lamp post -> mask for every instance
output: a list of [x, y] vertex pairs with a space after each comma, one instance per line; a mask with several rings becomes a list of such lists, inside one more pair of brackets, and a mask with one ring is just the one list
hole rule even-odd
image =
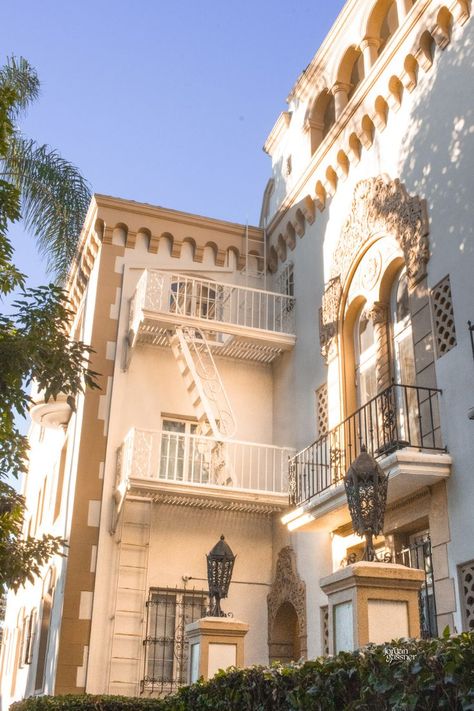
[[221, 609], [220, 604], [220, 600], [227, 597], [234, 564], [236, 557], [229, 546], [225, 541], [224, 535], [221, 535], [220, 539], [207, 556], [207, 569], [209, 590], [210, 604], [209, 616], [214, 617], [225, 617], [226, 615]]
[[365, 536], [366, 541], [363, 559], [367, 561], [375, 561], [376, 557], [373, 542], [373, 536], [377, 536], [382, 532], [387, 498], [388, 477], [374, 458], [367, 451], [365, 445], [362, 445], [360, 454], [351, 464], [344, 478], [345, 489], [354, 532], [361, 536]]

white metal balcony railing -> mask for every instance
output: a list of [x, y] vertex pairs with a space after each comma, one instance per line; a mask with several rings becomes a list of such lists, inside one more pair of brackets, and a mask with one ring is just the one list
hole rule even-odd
[[262, 330], [282, 334], [294, 335], [294, 318], [295, 298], [284, 294], [192, 277], [186, 275], [155, 270], [146, 270], [139, 279], [131, 304], [129, 325], [131, 333], [136, 334], [145, 311], [182, 317], [184, 321], [197, 318], [202, 327], [216, 326], [213, 330], [226, 330], [224, 326], [236, 328]]
[[117, 478], [117, 488], [130, 479], [153, 482], [166, 482], [181, 485], [196, 485], [200, 487], [225, 488], [235, 490], [263, 492], [278, 494], [288, 494], [288, 461], [296, 452], [292, 449], [233, 440], [219, 441], [215, 438], [166, 431], [158, 432], [131, 429], [127, 435], [119, 451]]

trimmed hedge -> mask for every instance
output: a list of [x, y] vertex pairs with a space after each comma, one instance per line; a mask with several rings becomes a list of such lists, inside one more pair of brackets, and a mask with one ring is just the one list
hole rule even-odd
[[433, 711], [440, 709], [456, 711], [474, 710], [474, 633], [450, 637], [446, 631], [444, 638], [424, 641], [398, 640], [386, 645], [371, 645], [352, 653], [344, 652], [333, 657], [321, 658], [301, 664], [262, 666], [218, 672], [209, 682], [201, 681], [179, 690], [175, 695], [162, 699], [96, 696], [33, 697], [11, 705], [11, 711], [271, 711]]

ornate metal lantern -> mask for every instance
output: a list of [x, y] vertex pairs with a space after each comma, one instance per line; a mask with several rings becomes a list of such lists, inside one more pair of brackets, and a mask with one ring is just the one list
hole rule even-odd
[[365, 445], [362, 445], [360, 454], [352, 463], [345, 476], [344, 483], [354, 532], [361, 536], [365, 536], [366, 542], [363, 559], [369, 561], [376, 560], [375, 551], [373, 545], [373, 536], [379, 535], [383, 530], [384, 517], [386, 505], [388, 484], [388, 477], [374, 458], [367, 451]]
[[225, 541], [224, 535], [221, 535], [220, 539], [207, 556], [207, 567], [210, 603], [209, 616], [223, 617], [227, 615], [221, 609], [220, 604], [220, 600], [227, 597], [234, 564], [236, 557], [229, 546]]

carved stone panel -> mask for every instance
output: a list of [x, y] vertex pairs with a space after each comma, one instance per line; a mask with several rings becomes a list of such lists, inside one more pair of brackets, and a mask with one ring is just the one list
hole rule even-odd
[[338, 323], [339, 306], [342, 292], [341, 279], [337, 276], [330, 280], [324, 292], [322, 306], [320, 310], [320, 341], [321, 353], [327, 362], [329, 358], [333, 355], [337, 345]]
[[338, 275], [344, 283], [354, 259], [364, 243], [377, 234], [392, 235], [400, 245], [404, 255], [408, 276], [413, 286], [426, 276], [426, 265], [429, 259], [428, 226], [425, 204], [418, 196], [410, 196], [399, 180], [386, 182], [381, 176], [361, 181], [355, 187], [350, 214], [344, 226], [334, 251], [330, 276], [332, 280]]
[[290, 603], [293, 607], [297, 616], [300, 653], [302, 657], [306, 657], [307, 649], [306, 606], [306, 592], [305, 583], [300, 578], [297, 571], [295, 554], [292, 546], [286, 546], [280, 550], [277, 561], [275, 578], [270, 592], [267, 597], [268, 615], [268, 640], [270, 656], [274, 656], [274, 643], [273, 634], [274, 624], [278, 611], [283, 604]]

